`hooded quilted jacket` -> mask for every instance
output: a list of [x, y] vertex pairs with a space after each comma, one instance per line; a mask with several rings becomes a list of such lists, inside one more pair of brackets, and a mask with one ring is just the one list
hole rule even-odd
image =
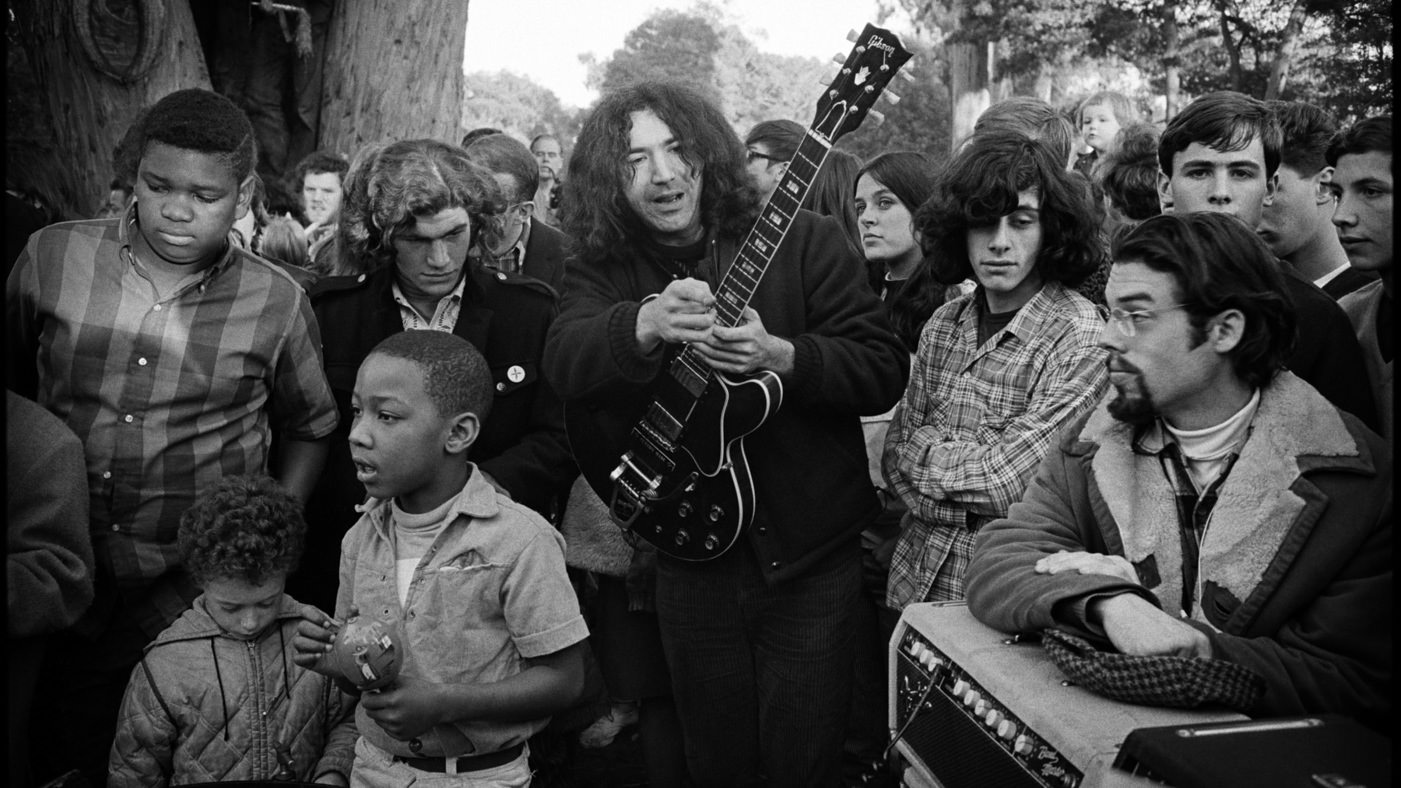
[[355, 698], [339, 691], [332, 680], [293, 664], [291, 646], [299, 619], [300, 604], [284, 594], [276, 623], [253, 642], [225, 634], [208, 614], [203, 595], [146, 649], [142, 662], [133, 670], [119, 714], [117, 734], [109, 760], [109, 787], [174, 785], [231, 780], [290, 779], [311, 781], [331, 770], [349, 776], [357, 733], [354, 722]]

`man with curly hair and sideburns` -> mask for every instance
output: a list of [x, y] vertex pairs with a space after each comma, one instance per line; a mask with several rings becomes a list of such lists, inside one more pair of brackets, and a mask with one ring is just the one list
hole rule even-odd
[[203, 592], [186, 612], [148, 646], [127, 687], [109, 763], [110, 788], [248, 780], [295, 780], [347, 786], [357, 734], [353, 714], [356, 698], [341, 691], [333, 680], [295, 665], [291, 648], [303, 606], [284, 592], [287, 577], [302, 555], [306, 528], [298, 502], [269, 477], [226, 477], [183, 515], [178, 536], [181, 561]]

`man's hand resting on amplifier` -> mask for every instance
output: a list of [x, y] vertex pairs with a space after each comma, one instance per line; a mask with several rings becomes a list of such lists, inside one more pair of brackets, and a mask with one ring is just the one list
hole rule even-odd
[[1162, 611], [1150, 602], [1132, 593], [1124, 593], [1092, 600], [1087, 611], [1092, 622], [1097, 620], [1108, 638], [1119, 651], [1125, 654], [1141, 656], [1177, 656], [1209, 659], [1212, 655], [1210, 641], [1202, 632]]
[[1120, 578], [1136, 585], [1141, 584], [1133, 565], [1123, 556], [1077, 551], [1073, 552], [1062, 550], [1037, 560], [1034, 569], [1039, 574], [1056, 574], [1062, 572], [1077, 571], [1081, 574], [1101, 574]]

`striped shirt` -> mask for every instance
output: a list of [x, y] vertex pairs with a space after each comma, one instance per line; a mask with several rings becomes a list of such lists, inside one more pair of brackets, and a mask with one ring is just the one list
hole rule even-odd
[[[179, 564], [176, 543], [179, 518], [199, 493], [226, 475], [266, 472], [271, 432], [284, 439], [313, 440], [329, 435], [337, 423], [337, 411], [322, 367], [319, 334], [307, 296], [286, 272], [231, 243], [217, 263], [187, 278], [161, 298], [148, 272], [130, 251], [129, 236], [136, 231], [134, 209], [126, 219], [89, 220], [56, 224], [33, 234], [6, 283], [7, 343], [10, 385], [60, 417], [84, 443], [89, 485], [91, 527], [100, 574], [134, 594], [148, 589]], [[153, 611], [171, 621], [187, 604], [177, 594], [153, 592]]]
[[892, 560], [886, 601], [896, 611], [913, 602], [961, 599], [964, 594], [963, 578], [979, 526], [1003, 515], [1020, 496], [1060, 429], [1096, 404], [1108, 385], [1103, 351], [1096, 346], [1105, 320], [1086, 298], [1051, 281], [1024, 305], [1008, 325], [981, 345], [977, 342], [981, 291], [959, 298], [938, 308], [923, 330], [907, 389], [891, 420], [881, 461], [885, 480], [909, 507]]

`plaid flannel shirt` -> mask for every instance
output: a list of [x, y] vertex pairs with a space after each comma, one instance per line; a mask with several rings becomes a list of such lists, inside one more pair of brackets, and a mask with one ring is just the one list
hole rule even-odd
[[925, 325], [908, 387], [889, 426], [882, 458], [883, 476], [908, 507], [892, 562], [887, 587], [887, 603], [896, 611], [913, 602], [964, 598], [963, 579], [979, 526], [1004, 514], [1020, 496], [1060, 429], [1093, 406], [1103, 394], [1108, 383], [1103, 351], [1096, 346], [1105, 321], [1100, 311], [1081, 295], [1050, 281], [1020, 309], [1010, 323], [981, 346], [977, 344], [981, 289], [942, 306]]
[[266, 472], [272, 430], [285, 439], [314, 440], [331, 434], [338, 415], [322, 366], [319, 332], [307, 296], [287, 273], [231, 243], [220, 260], [161, 299], [128, 243], [136, 229], [134, 208], [125, 218], [60, 223], [33, 234], [6, 283], [7, 351], [11, 386], [59, 416], [83, 442], [88, 474], [91, 527], [99, 574], [132, 594], [152, 594], [138, 616], [145, 627], [160, 631], [189, 605], [173, 585], [156, 583], [179, 565], [176, 538], [180, 516], [200, 493], [226, 475]]

